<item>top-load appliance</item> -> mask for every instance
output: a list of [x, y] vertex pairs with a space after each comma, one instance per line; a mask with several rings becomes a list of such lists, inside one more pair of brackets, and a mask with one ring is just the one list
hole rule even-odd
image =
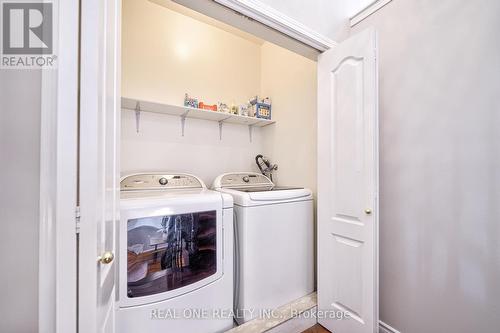
[[240, 324], [256, 317], [268, 315], [269, 311], [277, 308], [314, 291], [314, 243], [313, 198], [310, 190], [298, 187], [278, 187], [267, 177], [261, 174], [248, 172], [224, 173], [216, 178], [213, 184], [213, 188], [223, 193], [232, 195], [234, 201], [235, 223], [235, 307], [236, 319]]
[[119, 263], [116, 331], [121, 333], [158, 332], [182, 333], [187, 332], [212, 333], [225, 331], [233, 326], [232, 310], [233, 304], [233, 205], [231, 196], [207, 189], [203, 182], [192, 174], [144, 173], [125, 176], [121, 182], [121, 213], [119, 231]]

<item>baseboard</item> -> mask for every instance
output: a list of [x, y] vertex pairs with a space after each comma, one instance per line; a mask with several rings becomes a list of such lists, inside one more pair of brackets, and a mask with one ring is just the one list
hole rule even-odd
[[384, 321], [379, 321], [379, 333], [401, 333], [401, 332], [395, 329], [389, 325], [383, 322]]

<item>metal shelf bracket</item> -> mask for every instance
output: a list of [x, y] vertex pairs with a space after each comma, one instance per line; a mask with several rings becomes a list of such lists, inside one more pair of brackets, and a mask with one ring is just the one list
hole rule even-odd
[[253, 141], [253, 129], [254, 125], [252, 124], [253, 125], [248, 125], [249, 133], [249, 140], [251, 144]]
[[182, 137], [184, 137], [185, 131], [185, 124], [187, 115], [189, 111], [180, 116], [181, 118], [181, 133]]
[[219, 129], [219, 140], [222, 141], [222, 136], [223, 124], [223, 120], [219, 120], [221, 121], [218, 121]]
[[136, 133], [139, 133], [140, 129], [140, 124], [141, 108], [139, 100], [136, 104], [135, 113], [136, 129]]

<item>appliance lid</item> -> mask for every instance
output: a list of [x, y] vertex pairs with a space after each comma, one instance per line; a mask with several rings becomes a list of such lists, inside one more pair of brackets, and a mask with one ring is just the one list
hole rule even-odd
[[312, 198], [312, 194], [310, 190], [301, 188], [288, 188], [283, 190], [257, 191], [247, 192], [250, 199], [254, 202], [286, 202], [294, 200], [307, 200]]
[[304, 189], [301, 187], [296, 187], [278, 186], [271, 185], [267, 186], [256, 186], [236, 188], [232, 188], [233, 190], [250, 193], [253, 192], [257, 192], [276, 191], [297, 190]]
[[221, 192], [205, 189], [186, 189], [182, 190], [175, 190], [167, 191], [159, 190], [137, 191], [121, 191], [120, 196], [120, 210], [155, 210], [167, 208], [172, 209], [175, 207], [190, 207], [189, 209], [193, 211], [199, 211], [199, 206], [213, 207], [213, 209], [221, 209], [233, 207], [233, 200], [228, 200]]
[[300, 187], [291, 187], [277, 186], [267, 177], [259, 173], [247, 172], [239, 172], [237, 173], [226, 173], [219, 176], [214, 180], [213, 188], [232, 195], [234, 199], [234, 204], [244, 206], [260, 205], [274, 203], [283, 203], [295, 201], [308, 200], [312, 199], [312, 192], [308, 189]]
[[270, 191], [253, 192], [249, 189], [251, 191], [242, 191], [235, 189], [222, 188], [217, 191], [229, 194], [234, 198], [234, 205], [243, 206], [250, 206], [285, 203], [300, 201], [312, 200], [312, 193], [309, 189], [303, 188], [289, 188], [282, 190], [277, 189]]

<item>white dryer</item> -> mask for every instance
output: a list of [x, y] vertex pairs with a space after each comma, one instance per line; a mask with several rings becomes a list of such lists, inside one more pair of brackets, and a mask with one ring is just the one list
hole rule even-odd
[[233, 204], [229, 195], [207, 189], [203, 182], [195, 176], [184, 174], [149, 173], [129, 175], [121, 179], [121, 211], [119, 237], [119, 263], [116, 331], [122, 333], [153, 333], [166, 332], [179, 333], [190, 332], [209, 333], [222, 332], [233, 327], [232, 309], [233, 305]]
[[271, 180], [261, 173], [227, 173], [215, 178], [213, 189], [232, 195], [234, 201], [235, 221], [235, 306], [236, 320], [241, 323], [269, 313], [265, 311], [271, 310], [313, 292], [314, 288], [314, 243], [313, 200], [311, 191], [303, 188], [275, 186]]

